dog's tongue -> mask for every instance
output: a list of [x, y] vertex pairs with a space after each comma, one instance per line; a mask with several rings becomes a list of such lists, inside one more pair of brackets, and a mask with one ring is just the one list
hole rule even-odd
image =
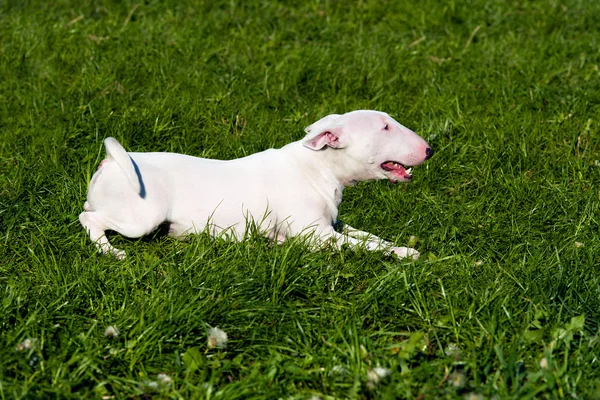
[[391, 172], [396, 176], [401, 179], [411, 179], [412, 177], [411, 173], [404, 168], [401, 164], [396, 163], [392, 161], [389, 161], [384, 163], [380, 166], [385, 170]]

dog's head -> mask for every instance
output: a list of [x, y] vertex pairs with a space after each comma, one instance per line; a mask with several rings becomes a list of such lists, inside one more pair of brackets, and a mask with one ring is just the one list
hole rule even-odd
[[376, 111], [360, 110], [340, 115], [336, 114], [329, 115], [309, 126], [304, 130], [308, 133], [302, 141], [304, 146], [317, 151], [343, 151], [345, 156], [343, 160], [344, 166], [358, 172], [359, 180], [380, 179], [389, 179], [393, 182], [408, 181], [412, 178], [412, 167], [422, 163], [433, 155], [433, 151], [425, 141], [415, 133], [402, 125], [385, 113]]

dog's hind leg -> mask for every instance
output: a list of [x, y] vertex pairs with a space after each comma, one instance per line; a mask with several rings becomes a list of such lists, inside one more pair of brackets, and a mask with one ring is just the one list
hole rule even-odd
[[105, 254], [111, 254], [120, 261], [126, 256], [124, 251], [117, 249], [111, 245], [104, 232], [109, 229], [97, 212], [89, 211], [85, 211], [80, 214], [79, 219], [81, 224], [89, 235], [91, 240], [95, 243], [99, 251]]

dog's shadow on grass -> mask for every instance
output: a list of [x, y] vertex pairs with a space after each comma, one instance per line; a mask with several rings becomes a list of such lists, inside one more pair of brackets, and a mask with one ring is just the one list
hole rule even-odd
[[139, 238], [129, 238], [120, 234], [116, 231], [108, 230], [105, 233], [108, 239], [112, 241], [112, 239], [117, 238], [117, 241], [121, 241], [125, 243], [133, 243], [140, 242], [144, 243], [157, 242], [164, 238], [168, 236], [169, 232], [169, 223], [162, 223], [157, 229], [150, 233]]

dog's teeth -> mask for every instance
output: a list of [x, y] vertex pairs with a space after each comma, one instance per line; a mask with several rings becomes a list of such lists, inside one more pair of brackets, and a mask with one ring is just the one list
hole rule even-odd
[[408, 175], [412, 174], [412, 167], [411, 167], [406, 170], [407, 174], [410, 174]]

